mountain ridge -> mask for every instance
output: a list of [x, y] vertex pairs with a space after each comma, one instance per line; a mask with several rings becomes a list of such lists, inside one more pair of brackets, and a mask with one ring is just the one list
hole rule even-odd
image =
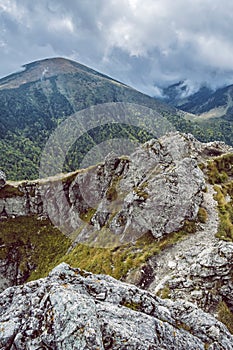
[[[26, 70], [1, 79], [0, 98], [0, 163], [7, 175], [7, 178], [13, 180], [38, 178], [40, 163], [40, 158], [45, 145], [51, 134], [61, 123], [74, 114], [94, 106], [110, 103], [121, 103], [135, 104], [148, 108], [160, 114], [161, 118], [169, 122], [172, 127], [183, 132], [190, 132], [201, 141], [208, 141], [221, 140], [229, 144], [233, 144], [233, 133], [229, 132], [233, 127], [230, 122], [220, 120], [216, 122], [203, 124], [186, 112], [180, 111], [158, 99], [153, 98], [100, 73], [78, 63], [61, 58], [53, 58], [26, 64]], [[151, 138], [151, 134], [144, 132], [147, 126], [135, 113], [135, 117], [139, 123], [139, 128], [130, 127], [123, 125], [106, 125], [86, 133], [73, 146], [66, 158], [63, 171], [68, 172], [73, 171], [79, 167], [87, 152], [93, 147], [106, 140], [106, 136], [110, 139], [118, 138], [126, 138], [143, 143]], [[156, 124], [152, 115], [148, 120], [150, 125]], [[32, 81], [29, 80], [32, 73]]]
[[227, 120], [232, 117], [232, 103], [233, 85], [224, 86], [216, 89], [211, 89], [210, 87], [203, 85], [198, 90], [193, 93], [189, 91], [188, 85], [184, 82], [179, 82], [168, 87], [163, 90], [164, 96], [164, 100], [171, 105], [181, 109], [182, 110], [191, 113], [197, 117], [201, 120], [204, 120], [210, 118], [223, 118]]
[[[123, 336], [126, 325], [123, 320], [132, 318], [131, 329], [139, 329], [135, 319], [136, 315], [149, 324], [157, 320], [150, 305], [163, 310], [170, 318], [158, 317], [158, 321], [165, 331], [161, 334], [157, 327], [147, 334], [148, 350], [156, 346], [171, 347], [170, 326], [175, 327], [176, 332], [174, 350], [189, 346], [231, 350], [233, 310], [232, 298], [233, 238], [232, 210], [233, 194], [233, 172], [232, 168], [233, 148], [220, 142], [201, 143], [190, 134], [174, 132], [157, 139], [153, 139], [140, 146], [129, 156], [108, 155], [103, 163], [70, 174], [60, 175], [53, 178], [13, 183], [7, 181], [0, 191], [0, 288], [3, 292], [0, 304], [4, 312], [0, 320], [5, 327], [0, 327], [0, 340], [4, 350], [11, 344], [21, 350], [27, 344], [41, 345], [41, 338], [50, 347], [58, 346], [60, 337], [70, 340], [62, 345], [65, 349], [76, 344], [82, 349], [81, 343], [90, 341], [77, 328], [74, 339], [69, 332], [70, 323], [76, 324], [69, 311], [78, 310], [74, 317], [86, 323], [82, 315], [90, 315], [89, 302], [97, 311], [100, 305], [107, 310], [104, 317], [110, 349], [117, 340], [116, 330]], [[133, 331], [129, 337], [125, 336], [131, 349], [145, 348]], [[34, 315], [47, 315], [53, 304], [55, 318], [39, 317], [41, 321], [38, 327]], [[61, 321], [68, 325], [67, 332], [57, 326]], [[105, 338], [106, 333], [101, 331], [102, 337], [94, 339], [98, 342]], [[125, 343], [119, 342], [116, 349], [124, 349]], [[14, 309], [21, 321], [8, 311]], [[24, 318], [25, 310], [33, 317]], [[119, 304], [119, 293], [125, 298]], [[110, 275], [122, 281], [117, 281], [105, 275]], [[95, 321], [90, 328], [97, 330]], [[68, 310], [64, 317], [60, 310]], [[53, 295], [61, 296], [54, 302]], [[97, 276], [82, 270], [102, 275]], [[176, 318], [171, 322], [171, 313]], [[95, 343], [89, 343], [92, 350]], [[88, 293], [83, 284], [87, 285]], [[84, 298], [84, 304], [79, 303]]]

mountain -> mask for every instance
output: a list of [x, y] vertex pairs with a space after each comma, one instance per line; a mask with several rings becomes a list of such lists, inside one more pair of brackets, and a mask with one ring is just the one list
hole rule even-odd
[[[24, 66], [24, 71], [13, 74], [0, 80], [0, 161], [1, 167], [6, 173], [7, 178], [12, 180], [35, 179], [39, 177], [41, 156], [47, 142], [53, 132], [61, 127], [67, 128], [65, 136], [56, 142], [56, 150], [53, 155], [63, 157], [66, 148], [63, 167], [59, 172], [69, 172], [78, 169], [88, 154], [89, 164], [96, 164], [96, 156], [88, 152], [95, 148], [101, 156], [101, 151], [96, 145], [107, 143], [108, 150], [110, 146], [107, 140], [115, 140], [124, 139], [142, 143], [156, 136], [160, 136], [167, 131], [177, 130], [191, 133], [201, 141], [222, 140], [229, 144], [233, 144], [231, 126], [227, 125], [216, 127], [216, 123], [204, 126], [196, 121], [185, 118], [187, 113], [178, 110], [164, 102], [141, 93], [130, 87], [78, 63], [62, 58], [54, 58], [34, 62]], [[118, 154], [122, 154], [127, 147], [121, 142], [115, 142], [113, 149], [116, 150], [116, 145], [121, 146]], [[81, 122], [67, 126], [66, 121], [73, 120], [78, 115]], [[69, 144], [72, 135], [80, 130], [75, 141]], [[112, 122], [106, 123], [106, 119]]]
[[[6, 182], [0, 191], [0, 289], [4, 291], [1, 297], [4, 314], [8, 314], [8, 306], [18, 313], [18, 305], [24, 305], [24, 288], [28, 290], [28, 296], [34, 305], [39, 290], [48, 296], [47, 285], [53, 285], [57, 294], [64, 286], [66, 293], [70, 290], [72, 295], [76, 295], [78, 289], [82, 293], [72, 276], [78, 272], [62, 265], [63, 273], [58, 272], [62, 281], [56, 276], [43, 281], [31, 282], [40, 278], [45, 278], [55, 267], [63, 262], [95, 273], [108, 274], [119, 280], [127, 282], [149, 291], [153, 294], [168, 300], [163, 304], [171, 307], [180, 298], [189, 303], [190, 308], [178, 304], [186, 310], [184, 318], [177, 319], [177, 332], [182, 329], [193, 335], [199, 332], [193, 319], [187, 325], [184, 321], [190, 314], [199, 313], [193, 303], [206, 313], [203, 317], [208, 321], [208, 325], [202, 327], [204, 334], [199, 340], [213, 345], [218, 349], [222, 340], [220, 329], [227, 334], [225, 349], [231, 348], [231, 343], [227, 329], [217, 323], [216, 317], [232, 332], [233, 308], [232, 299], [233, 237], [232, 210], [233, 192], [232, 173], [233, 148], [221, 142], [201, 143], [190, 134], [172, 132], [158, 139], [153, 139], [140, 146], [129, 156], [108, 155], [104, 162], [75, 172], [33, 181]], [[15, 333], [25, 332], [21, 342], [31, 342], [30, 334], [26, 332], [33, 319], [20, 323], [10, 317], [7, 321], [3, 315], [2, 322], [13, 322], [16, 326]], [[12, 334], [4, 332], [4, 327], [0, 327], [0, 338], [4, 345], [12, 341]], [[58, 341], [64, 334], [57, 328], [58, 318], [49, 334]], [[129, 302], [126, 295], [126, 308], [145, 314], [145, 309]], [[68, 307], [62, 293], [55, 307], [63, 310]], [[47, 304], [42, 302], [35, 310], [38, 314], [47, 312]], [[95, 287], [89, 289], [91, 296], [95, 289], [100, 296], [109, 288]], [[111, 307], [105, 316], [106, 326], [111, 324]], [[17, 293], [22, 302], [12, 299], [11, 293]], [[72, 309], [77, 309], [76, 301], [69, 298]], [[140, 295], [139, 290], [134, 298], [141, 306]], [[84, 313], [90, 312], [85, 301]], [[36, 343], [41, 337], [35, 332]], [[103, 276], [103, 281], [114, 281]], [[28, 282], [25, 287], [14, 287]], [[119, 322], [120, 313], [114, 315]], [[170, 340], [164, 336], [164, 344]], [[133, 290], [133, 286], [125, 289]]]
[[[163, 93], [164, 99], [169, 105], [174, 106], [190, 113], [197, 114], [203, 109], [205, 104], [212, 96], [213, 92], [209, 87], [203, 86], [199, 89], [193, 93], [193, 89], [189, 87], [188, 83], [184, 82], [185, 81], [181, 81], [163, 89]], [[206, 106], [207, 110], [209, 108]]]
[[182, 110], [193, 114], [198, 117], [199, 120], [206, 120], [214, 118], [221, 118], [226, 121], [231, 121], [232, 123], [233, 117], [232, 101], [233, 99], [233, 85], [227, 86], [216, 90], [212, 90], [204, 85], [198, 90], [194, 93], [190, 92], [190, 88], [188, 86], [185, 82], [179, 82], [168, 87], [163, 90], [166, 102], [172, 106], [174, 106]]
[[[200, 141], [214, 139], [231, 140], [231, 120], [220, 118], [204, 119], [189, 113], [181, 112], [114, 80], [77, 63], [62, 59], [36, 61], [25, 66], [25, 70], [2, 79], [0, 86], [1, 149], [0, 195], [0, 342], [2, 350], [34, 348], [121, 349], [232, 349], [233, 320], [232, 285], [233, 252], [233, 180], [233, 148], [219, 141], [205, 143]], [[189, 93], [183, 84], [179, 84], [167, 92], [172, 101], [178, 100], [174, 91], [179, 90], [179, 96], [188, 97]], [[96, 154], [102, 152], [100, 144], [105, 146], [106, 157], [100, 161]], [[204, 100], [213, 93], [203, 89], [198, 96]], [[126, 155], [127, 146], [122, 139], [133, 142], [134, 148]], [[175, 131], [173, 127], [195, 133], [196, 137]], [[115, 153], [111, 152], [109, 138], [115, 139]], [[87, 158], [89, 166], [80, 168], [81, 160]], [[42, 178], [34, 180], [40, 171]], [[142, 144], [135, 147], [136, 139]], [[8, 180], [18, 177], [18, 181]]]
[[[79, 111], [94, 105], [110, 102], [121, 102], [134, 103], [151, 108], [161, 113], [170, 115], [176, 113], [174, 109], [115, 80], [80, 64], [63, 58], [54, 58], [34, 62], [24, 66], [24, 71], [13, 74], [0, 80], [0, 163], [8, 178], [15, 179], [37, 178], [41, 152], [52, 132], [68, 117]], [[113, 127], [109, 129], [104, 128], [84, 134], [67, 161], [66, 172], [77, 169], [82, 158], [91, 146], [106, 138], [106, 133], [119, 136], [120, 131]], [[127, 131], [125, 126], [121, 128], [122, 136], [132, 134], [135, 139], [139, 131]]]
[[[184, 117], [195, 124], [194, 130], [191, 132], [202, 141], [214, 140], [213, 139], [221, 140], [228, 144], [233, 145], [233, 111], [232, 107], [233, 93], [233, 85], [227, 86], [216, 90], [212, 90], [206, 86], [202, 86], [199, 90], [196, 91], [185, 82], [179, 82], [168, 87], [163, 90], [164, 96], [162, 100], [172, 106], [184, 111]], [[200, 129], [194, 131], [197, 125], [202, 129], [205, 135], [204, 137]]]

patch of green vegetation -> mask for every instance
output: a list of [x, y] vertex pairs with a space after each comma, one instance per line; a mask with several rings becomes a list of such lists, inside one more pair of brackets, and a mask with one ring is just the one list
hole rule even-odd
[[185, 329], [183, 330], [190, 332], [191, 331], [191, 327], [189, 326], [185, 323], [181, 321], [176, 321], [176, 324], [177, 328], [181, 329]]
[[122, 300], [121, 305], [126, 307], [134, 311], [139, 311], [141, 307], [141, 304], [137, 302], [130, 301], [126, 302], [128, 301], [123, 301]]
[[226, 325], [226, 326], [232, 335], [233, 333], [233, 312], [228, 308], [227, 304], [223, 301], [221, 301], [218, 306], [218, 318], [222, 323]]
[[157, 296], [158, 296], [163, 299], [170, 298], [170, 292], [171, 292], [169, 287], [167, 286], [165, 286], [165, 287], [158, 291]]
[[88, 208], [81, 213], [79, 213], [79, 216], [84, 222], [89, 223], [90, 223], [91, 219], [94, 215], [96, 213], [96, 209], [91, 207]]
[[210, 184], [220, 184], [225, 182], [228, 181], [229, 177], [233, 176], [233, 165], [232, 167], [233, 159], [233, 154], [228, 154], [217, 157], [207, 163], [207, 174]]
[[[95, 247], [88, 244], [77, 244], [73, 249], [69, 250], [72, 244], [71, 239], [65, 236], [47, 220], [40, 220], [35, 216], [30, 216], [26, 217], [20, 217], [0, 222], [0, 242], [1, 248], [0, 255], [0, 259], [7, 259], [9, 263], [13, 262], [17, 262], [26, 280], [32, 280], [44, 277], [57, 265], [63, 261], [74, 267], [90, 271], [94, 273], [101, 273], [108, 274], [118, 279], [124, 278], [128, 272], [136, 269], [143, 265], [151, 256], [156, 254], [179, 241], [188, 234], [195, 232], [196, 222], [185, 222], [182, 230], [170, 234], [158, 241], [153, 236], [150, 232], [146, 233], [135, 242], [120, 245], [114, 241], [115, 234], [111, 243], [111, 247], [105, 248]], [[103, 227], [103, 230], [96, 231], [96, 236], [103, 234], [103, 240], [109, 239], [109, 229]], [[86, 218], [88, 221], [93, 213], [91, 211]]]
[[[232, 192], [231, 194], [233, 183], [228, 183], [230, 184], [225, 184], [224, 187], [219, 185], [215, 185], [214, 188], [216, 192], [216, 194], [214, 198], [218, 203], [219, 218], [220, 220], [218, 230], [216, 237], [227, 241], [233, 241], [233, 216], [232, 197], [230, 202], [226, 201], [226, 195], [228, 194], [230, 193], [232, 196]], [[229, 193], [227, 192], [229, 188]]]
[[145, 200], [147, 199], [149, 195], [147, 191], [146, 192], [146, 188], [148, 184], [148, 182], [146, 181], [144, 182], [137, 187], [135, 187], [133, 188], [134, 192], [139, 196], [137, 197], [143, 198]]
[[13, 186], [8, 184], [7, 184], [2, 188], [0, 190], [0, 199], [9, 198], [17, 197], [18, 196], [20, 197], [24, 196], [24, 193], [19, 190], [18, 187]]
[[28, 216], [26, 217], [18, 217], [14, 219], [7, 219], [6, 221], [0, 222], [0, 243], [1, 247], [0, 254], [0, 259], [7, 259], [9, 263], [18, 263], [21, 271], [25, 277], [25, 279], [32, 280], [39, 278], [46, 275], [53, 268], [66, 252], [71, 244], [71, 241], [61, 233], [58, 229], [53, 226], [49, 220], [40, 220], [35, 216]]
[[206, 223], [207, 219], [208, 219], [208, 215], [206, 209], [202, 207], [200, 207], [198, 212], [198, 216], [196, 217], [198, 217], [198, 221], [202, 223]]
[[106, 194], [106, 198], [110, 201], [115, 201], [117, 199], [118, 195], [117, 186], [119, 183], [122, 177], [123, 176], [117, 176], [113, 178], [110, 185], [107, 190]]
[[[101, 248], [83, 244], [78, 244], [74, 249], [61, 258], [60, 262], [64, 261], [72, 266], [87, 270], [96, 273], [101, 273], [108, 274], [118, 279], [124, 278], [129, 270], [133, 270], [139, 267], [144, 263], [152, 256], [158, 253], [162, 250], [176, 243], [188, 234], [195, 232], [196, 228], [195, 222], [190, 222], [186, 221], [182, 229], [176, 232], [170, 234], [158, 241], [153, 236], [150, 232], [145, 234], [134, 243], [130, 243], [118, 246], [114, 246], [113, 248]], [[105, 231], [105, 239], [107, 234]]]

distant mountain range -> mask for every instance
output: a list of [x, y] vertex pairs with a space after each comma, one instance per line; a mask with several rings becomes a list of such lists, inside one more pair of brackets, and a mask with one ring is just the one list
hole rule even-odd
[[180, 82], [167, 87], [163, 91], [165, 97], [164, 101], [170, 105], [180, 109], [186, 112], [194, 114], [200, 119], [205, 120], [212, 118], [220, 118], [231, 121], [233, 120], [233, 85], [228, 86], [220, 88], [216, 90], [211, 90], [208, 86], [203, 86], [198, 90], [193, 93], [190, 93], [190, 89], [188, 85], [184, 82]]
[[[132, 103], [147, 107], [157, 112], [164, 117], [179, 131], [192, 133], [201, 141], [222, 140], [229, 144], [233, 144], [233, 128], [230, 117], [226, 119], [212, 122], [209, 118], [203, 122], [203, 118], [191, 116], [186, 112], [197, 113], [201, 104], [205, 109], [205, 97], [210, 96], [212, 92], [203, 90], [199, 95], [182, 103], [176, 103], [177, 86], [171, 87], [165, 92], [169, 98], [164, 101], [150, 97], [126, 85], [76, 62], [61, 58], [54, 58], [33, 62], [24, 66], [24, 70], [6, 77], [0, 80], [0, 161], [1, 167], [6, 173], [8, 179], [33, 179], [38, 178], [41, 153], [51, 133], [68, 117], [79, 111], [94, 105], [112, 102]], [[88, 132], [73, 145], [66, 158], [64, 168], [65, 172], [73, 171], [77, 169], [86, 153], [94, 146], [110, 138], [129, 138], [143, 142], [147, 141], [153, 135], [139, 131], [148, 124], [155, 124], [154, 116], [149, 113], [147, 121], [143, 120], [135, 112], [135, 120], [140, 124], [140, 129], [130, 127], [115, 125], [100, 127]], [[230, 97], [223, 95], [229, 103], [228, 110], [230, 115]], [[208, 103], [215, 107], [215, 101], [211, 101], [211, 96]], [[198, 102], [202, 97], [203, 103]], [[176, 106], [184, 110], [179, 111]], [[221, 103], [217, 101], [217, 106]], [[92, 162], [96, 164], [96, 159]]]

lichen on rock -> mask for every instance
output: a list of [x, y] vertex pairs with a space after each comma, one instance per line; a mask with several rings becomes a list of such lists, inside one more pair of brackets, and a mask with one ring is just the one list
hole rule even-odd
[[203, 350], [207, 343], [212, 350], [233, 350], [233, 337], [224, 325], [213, 317], [205, 313], [192, 304], [182, 301], [172, 302], [168, 300], [162, 300], [148, 292], [141, 290], [134, 286], [123, 283], [105, 275], [95, 275], [79, 269], [74, 269], [64, 263], [54, 269], [47, 278], [28, 283], [22, 286], [8, 288], [1, 296], [0, 301], [1, 310], [0, 321], [0, 343], [1, 349], [13, 349], [17, 350], [46, 348], [53, 349], [91, 349], [132, 349], [139, 350], [174, 349], [185, 350], [190, 349]]

